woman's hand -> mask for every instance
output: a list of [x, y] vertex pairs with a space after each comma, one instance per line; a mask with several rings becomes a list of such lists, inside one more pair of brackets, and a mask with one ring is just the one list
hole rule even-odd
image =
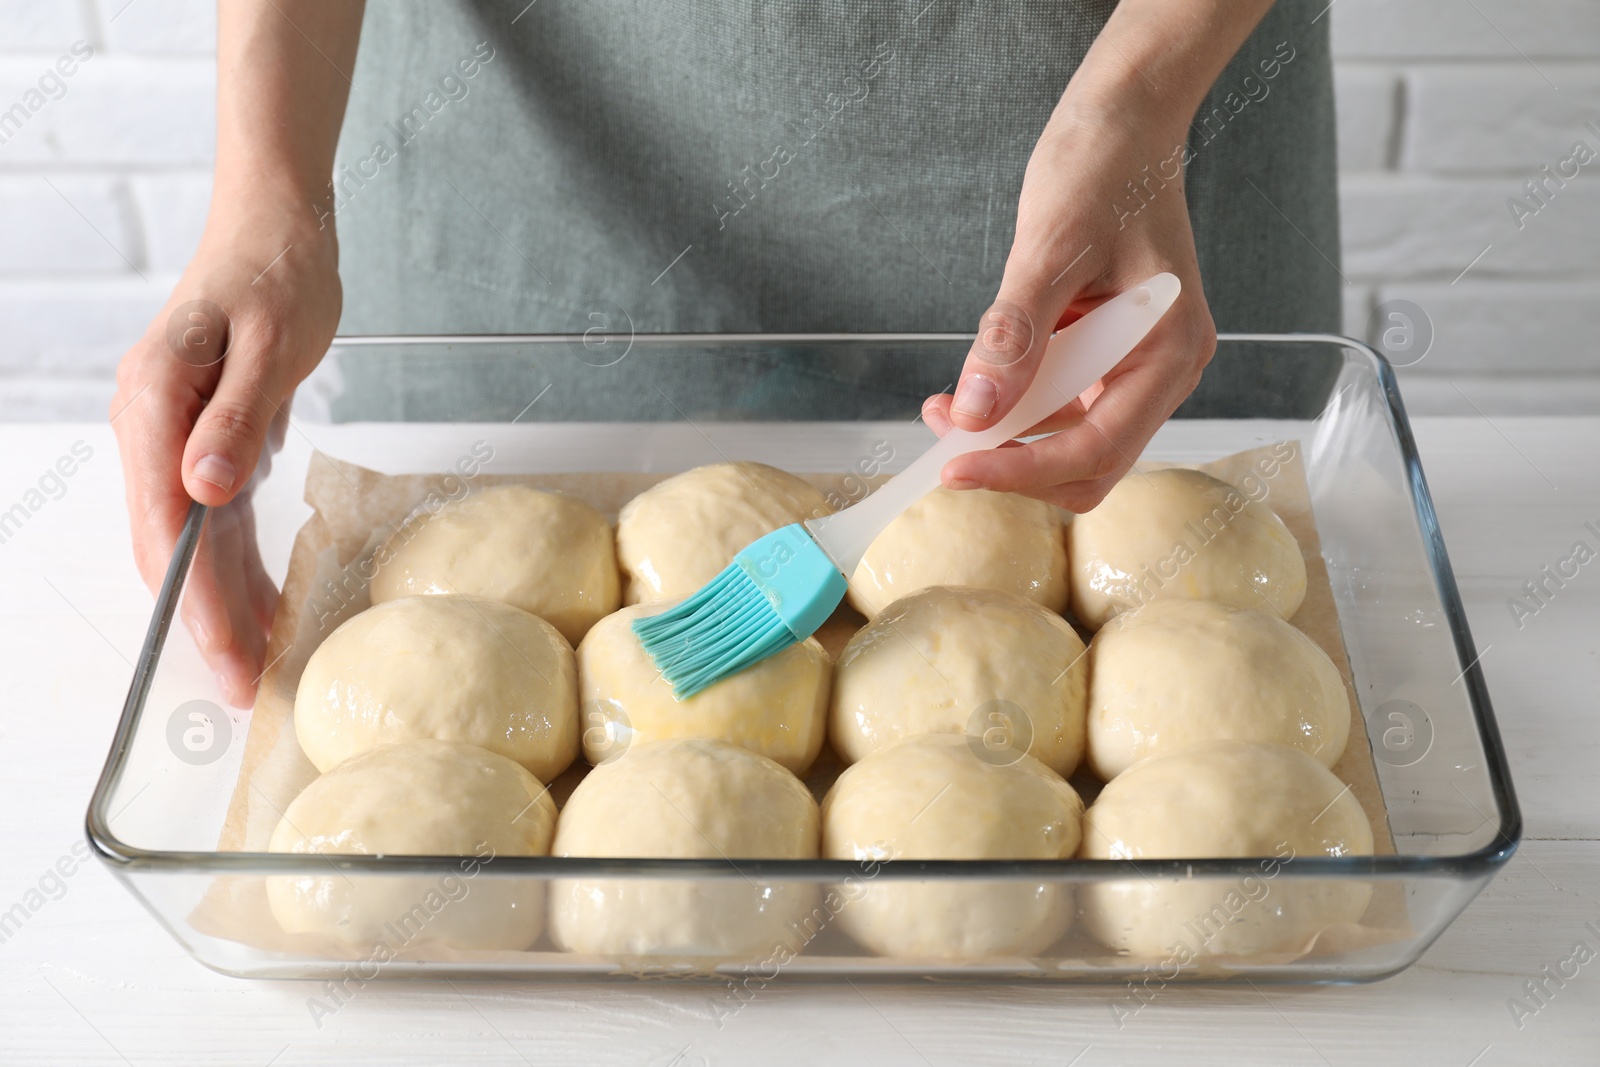
[[158, 590], [191, 501], [209, 505], [206, 530], [183, 590], [182, 615], [230, 703], [243, 706], [253, 700], [277, 594], [260, 561], [247, 487], [270, 433], [282, 440], [291, 393], [323, 356], [340, 320], [341, 298], [330, 176], [360, 34], [363, 6], [360, 0], [236, 0], [218, 7], [217, 161], [211, 207], [201, 245], [162, 311], [119, 364], [111, 414], [122, 460], [136, 563], [151, 591]]
[[1079, 69], [1038, 141], [1025, 173], [1013, 242], [996, 302], [984, 316], [954, 393], [931, 396], [922, 408], [925, 420], [936, 433], [987, 428], [1009, 411], [1031, 382], [1049, 336], [1105, 300], [1162, 271], [1174, 273], [1183, 285], [1178, 300], [1140, 345], [1097, 384], [1030, 431], [1053, 435], [1034, 442], [964, 455], [950, 461], [941, 473], [945, 486], [956, 489], [983, 487], [1028, 494], [1080, 513], [1095, 506], [1132, 465], [1155, 432], [1195, 387], [1216, 346], [1216, 332], [1204, 297], [1182, 183], [1189, 121], [1212, 81], [1266, 9], [1268, 3], [1180, 0], [1181, 13], [1170, 10], [1174, 0], [1123, 0]]
[[1216, 334], [1203, 294], [1180, 176], [1152, 191], [1141, 210], [1122, 185], [1149, 162], [1167, 159], [1173, 146], [1160, 150], [1123, 131], [1115, 120], [1073, 117], [1047, 127], [1030, 161], [1022, 189], [1016, 234], [997, 300], [983, 317], [954, 394], [935, 395], [924, 404], [924, 419], [941, 437], [952, 425], [971, 430], [985, 428], [1009, 410], [1032, 381], [1049, 335], [1105, 300], [1158, 273], [1170, 270], [1183, 284], [1177, 301], [1141, 344], [1096, 386], [1031, 431], [1053, 435], [1027, 444], [959, 456], [944, 467], [943, 482], [954, 489], [981, 487], [1030, 494], [1078, 513], [1094, 507], [1131, 466], [1155, 431], [1193, 389], [1215, 348]]
[[158, 590], [192, 499], [215, 508], [184, 589], [181, 614], [230, 702], [244, 707], [253, 699], [277, 594], [258, 553], [247, 486], [271, 432], [281, 441], [291, 394], [324, 354], [337, 326], [342, 301], [332, 227], [319, 230], [310, 208], [305, 203], [235, 216], [215, 211], [199, 250], [164, 307], [120, 363], [111, 414], [122, 460], [135, 559], [147, 587]]

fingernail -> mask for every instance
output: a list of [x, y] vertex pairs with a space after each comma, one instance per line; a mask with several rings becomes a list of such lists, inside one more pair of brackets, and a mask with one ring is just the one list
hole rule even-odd
[[191, 634], [198, 648], [207, 652], [212, 646], [212, 632], [205, 622], [197, 618], [192, 620], [186, 620]]
[[954, 395], [951, 408], [954, 412], [977, 418], [986, 418], [993, 410], [998, 400], [998, 390], [994, 381], [981, 375], [970, 375], [961, 381]]
[[224, 491], [231, 490], [237, 475], [233, 464], [223, 457], [215, 454], [207, 454], [196, 462], [193, 473], [198, 478], [216, 486]]
[[981, 488], [981, 483], [975, 480], [968, 478], [959, 478], [951, 480], [947, 485], [947, 488], [958, 491], [971, 490]]

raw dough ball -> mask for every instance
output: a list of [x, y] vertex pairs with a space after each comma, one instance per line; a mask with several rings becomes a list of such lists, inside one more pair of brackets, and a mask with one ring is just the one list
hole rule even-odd
[[980, 489], [955, 491], [940, 487], [927, 494], [896, 518], [871, 545], [848, 583], [850, 604], [870, 619], [892, 602], [931, 586], [962, 586], [997, 590], [1026, 597], [1059, 614], [1068, 603], [1066, 556], [1061, 515], [1049, 505], [1029, 497]]
[[556, 820], [556, 808], [542, 784], [517, 763], [475, 746], [452, 741], [418, 740], [377, 748], [355, 757], [313, 781], [286, 809], [268, 845], [271, 852], [465, 857], [444, 875], [382, 876], [333, 873], [268, 877], [265, 888], [273, 915], [287, 932], [324, 934], [361, 949], [384, 943], [394, 953], [412, 944], [433, 944], [465, 949], [523, 949], [537, 940], [544, 923], [544, 888], [538, 879], [475, 877], [498, 856], [547, 855]]
[[744, 671], [728, 677], [685, 700], [678, 700], [629, 627], [635, 618], [660, 612], [665, 604], [634, 605], [606, 618], [594, 627], [577, 651], [584, 754], [592, 764], [612, 759], [632, 745], [667, 738], [702, 738], [729, 742], [772, 759], [798, 775], [813, 763], [824, 741], [832, 664], [816, 639], [806, 639]]
[[566, 640], [548, 622], [511, 605], [457, 596], [416, 596], [380, 604], [343, 623], [310, 657], [296, 692], [294, 719], [299, 744], [313, 764], [324, 772], [354, 755], [383, 744], [429, 737], [477, 744], [521, 763], [542, 781], [550, 781], [571, 763], [579, 749], [575, 660]]
[[[1060, 859], [1073, 857], [1079, 846], [1083, 804], [1071, 786], [1033, 758], [1014, 754], [1015, 762], [999, 762], [981, 755], [969, 737], [931, 733], [873, 754], [844, 771], [823, 801], [823, 856], [833, 859]], [[1072, 889], [1061, 884], [879, 881], [840, 890], [849, 901], [837, 915], [843, 930], [880, 956], [962, 958], [1031, 956], [1046, 949], [1066, 932], [1073, 914]]]
[[549, 621], [574, 646], [592, 624], [620, 605], [620, 582], [611, 527], [599, 510], [573, 498], [520, 485], [503, 485], [477, 491], [399, 529], [377, 553], [378, 569], [371, 582], [371, 600], [375, 604], [414, 594], [457, 594], [509, 603]]
[[1095, 635], [1089, 649], [1088, 745], [1090, 766], [1101, 779], [1111, 779], [1139, 760], [1215, 739], [1273, 742], [1301, 748], [1329, 768], [1344, 754], [1352, 717], [1342, 675], [1319, 646], [1290, 624], [1266, 612], [1192, 600], [1155, 601], [1134, 612], [1117, 616]]
[[[703, 859], [816, 858], [820, 822], [815, 800], [799, 780], [772, 761], [731, 744], [713, 740], [674, 739], [633, 746], [621, 757], [594, 768], [576, 788], [563, 810], [552, 852], [557, 856]], [[550, 925], [553, 940], [567, 951], [611, 956], [704, 957], [763, 960], [798, 941], [792, 924], [811, 911], [817, 896], [815, 883], [754, 883], [742, 878], [704, 878], [692, 875], [671, 879], [562, 880], [552, 883]]]
[[1282, 867], [1297, 858], [1372, 854], [1374, 835], [1360, 803], [1330, 771], [1298, 749], [1270, 743], [1219, 740], [1140, 762], [1106, 785], [1085, 817], [1084, 858], [1161, 859], [1260, 856], [1257, 872], [1241, 876], [1185, 879], [1162, 874], [1086, 886], [1083, 891], [1084, 921], [1095, 936], [1109, 946], [1140, 956], [1191, 958], [1303, 951], [1318, 932], [1330, 925], [1357, 921], [1368, 906], [1371, 885], [1347, 880], [1275, 879]]
[[1097, 629], [1115, 615], [1154, 600], [1178, 599], [1209, 600], [1239, 607], [1273, 610], [1287, 620], [1298, 610], [1306, 591], [1306, 566], [1294, 535], [1266, 504], [1248, 499], [1240, 490], [1203, 472], [1175, 468], [1127, 475], [1096, 508], [1073, 519], [1066, 535], [1071, 566], [1073, 613], [1086, 625]]
[[976, 734], [989, 748], [1020, 748], [1063, 776], [1072, 774], [1083, 752], [1087, 660], [1083, 642], [1061, 616], [1020, 596], [989, 590], [935, 587], [894, 602], [854, 636], [840, 658], [836, 672], [830, 724], [832, 743], [843, 759], [851, 763], [909, 737], [931, 732]]
[[822, 491], [790, 473], [761, 463], [742, 461], [702, 466], [664, 480], [628, 502], [620, 512], [617, 533], [617, 556], [627, 576], [626, 602], [630, 604], [689, 596], [716, 576], [745, 547], [775, 529], [832, 511]]

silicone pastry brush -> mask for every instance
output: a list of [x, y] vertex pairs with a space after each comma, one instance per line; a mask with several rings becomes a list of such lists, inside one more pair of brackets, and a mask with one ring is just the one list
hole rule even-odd
[[954, 429], [867, 498], [835, 514], [785, 526], [751, 543], [720, 573], [697, 592], [660, 614], [635, 620], [631, 628], [679, 698], [685, 698], [810, 636], [842, 602], [848, 579], [875, 538], [894, 518], [940, 483], [940, 471], [954, 456], [999, 446], [1014, 439], [1075, 398], [1114, 367], [1146, 336], [1179, 295], [1180, 282], [1173, 274], [1162, 273], [1104, 303], [1050, 338], [1034, 380], [1009, 413], [993, 426], [977, 433]]

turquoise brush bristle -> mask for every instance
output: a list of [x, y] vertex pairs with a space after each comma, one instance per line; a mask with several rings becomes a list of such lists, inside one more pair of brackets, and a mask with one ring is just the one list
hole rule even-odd
[[631, 628], [681, 700], [724, 678], [755, 664], [812, 634], [842, 602], [847, 579], [799, 523], [772, 532], [743, 549], [707, 586], [660, 614], [635, 620]]

